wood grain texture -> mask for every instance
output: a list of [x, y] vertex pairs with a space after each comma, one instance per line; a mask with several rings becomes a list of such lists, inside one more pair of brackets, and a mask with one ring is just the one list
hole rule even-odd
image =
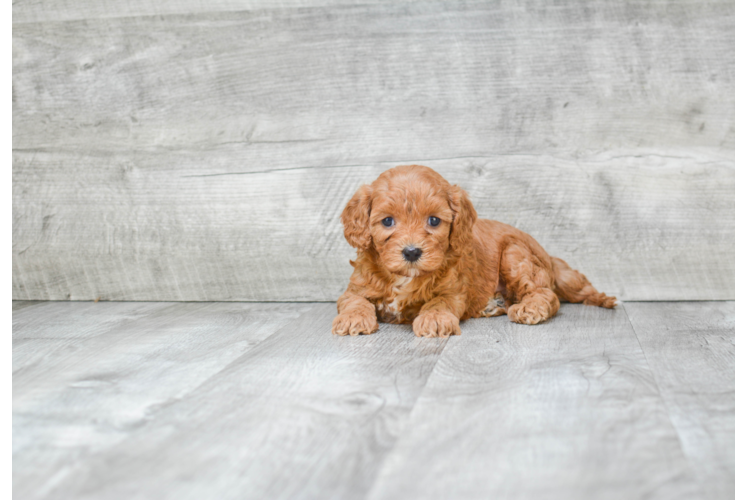
[[[32, 309], [23, 309], [13, 313], [13, 384], [23, 383], [25, 373], [34, 367], [54, 366], [51, 360], [60, 354], [64, 360], [66, 355], [77, 350], [82, 341], [94, 338], [126, 326], [165, 307], [163, 303], [152, 303], [80, 302], [76, 303], [62, 302], [42, 302]], [[49, 372], [42, 372], [41, 377], [49, 376]]]
[[14, 312], [19, 310], [39, 304], [43, 303], [45, 301], [29, 301], [13, 300], [12, 303], [12, 311]]
[[[126, 157], [70, 156], [76, 171], [56, 168], [58, 155], [35, 154], [15, 176], [14, 216], [23, 221], [14, 225], [13, 290], [16, 298], [139, 300], [336, 300], [346, 286], [351, 271], [348, 260], [356, 256], [343, 237], [338, 215], [356, 188], [393, 164], [329, 169], [318, 168], [233, 175], [207, 175], [198, 158], [194, 164], [164, 157], [161, 165], [135, 167]], [[731, 298], [734, 294], [734, 168], [731, 160], [705, 154], [694, 158], [670, 158], [655, 154], [639, 158], [602, 154], [583, 160], [564, 160], [543, 155], [431, 161], [427, 163], [449, 179], [467, 189], [480, 215], [513, 225], [533, 235], [552, 255], [559, 256], [584, 273], [600, 291], [623, 298], [662, 300], [672, 299]]]
[[478, 2], [467, 7], [457, 2], [176, 15], [22, 24], [14, 28], [14, 148], [112, 152], [135, 150], [187, 151], [209, 149], [241, 150], [250, 161], [223, 167], [367, 164], [371, 162], [529, 152], [651, 148], [734, 147], [734, 6], [730, 1], [690, 2], [668, 1], [643, 4], [561, 3], [556, 7], [542, 4]]
[[[242, 12], [206, 12], [208, 3], [83, 3], [15, 4], [13, 76], [13, 297], [19, 299], [234, 300], [334, 300], [345, 286], [351, 250], [346, 247], [336, 218], [355, 188], [392, 164], [423, 163], [438, 168], [450, 181], [464, 183], [477, 200], [480, 214], [518, 225], [581, 270], [600, 288], [628, 299], [728, 299], [734, 297], [734, 6], [732, 2], [562, 3], [413, 3], [393, 5], [345, 5], [334, 2], [288, 3], [288, 9], [263, 9], [264, 3], [247, 3]], [[216, 4], [215, 11], [239, 7], [227, 0]]]
[[[395, 441], [446, 340], [417, 339], [405, 326], [386, 326], [370, 337], [338, 338], [329, 332], [335, 309], [334, 304], [306, 305], [303, 317], [259, 344], [251, 351], [233, 357], [232, 363], [186, 395], [175, 397], [143, 414], [142, 396], [120, 397], [117, 407], [104, 405], [128, 432], [128, 438], [71, 463], [65, 473], [45, 482], [44, 492], [27, 498], [264, 498], [363, 498], [381, 462]], [[203, 371], [210, 358], [191, 341], [181, 341], [185, 348], [152, 359], [152, 366], [173, 366], [182, 374]], [[150, 375], [151, 392], [184, 393], [182, 377], [171, 378], [166, 370]], [[72, 400], [47, 401], [48, 408], [57, 408], [57, 420], [75, 422], [82, 418]], [[142, 386], [146, 379], [133, 373], [134, 366], [123, 361], [109, 371], [130, 373], [128, 387]], [[36, 411], [33, 419], [21, 419], [18, 432], [27, 434], [45, 428]], [[105, 401], [118, 396], [100, 390], [89, 401]], [[200, 335], [203, 342], [228, 342], [224, 335]], [[101, 354], [101, 364], [111, 361], [111, 353]], [[35, 483], [24, 480], [21, 484], [30, 489]], [[71, 454], [55, 443], [60, 452]], [[97, 373], [92, 366], [85, 373]], [[195, 310], [195, 304], [183, 305]], [[181, 366], [191, 359], [189, 367]]]
[[647, 363], [623, 309], [607, 310], [565, 303], [557, 317], [544, 324], [531, 327], [511, 323], [505, 318], [466, 321], [461, 337], [450, 339], [412, 413], [407, 429], [386, 462], [369, 498], [449, 499], [453, 498], [570, 499], [706, 498], [698, 488]]
[[334, 304], [162, 303], [51, 302], [15, 312], [13, 354], [13, 498], [42, 499], [222, 498], [376, 499], [380, 498], [645, 499], [730, 498], [734, 474], [734, 303], [629, 303], [612, 311], [563, 303], [559, 315], [545, 324], [530, 327], [512, 324], [505, 317], [465, 321], [462, 336], [448, 339], [419, 339], [407, 326], [385, 325], [371, 336], [337, 338], [328, 331], [335, 313]]
[[[157, 2], [146, 0], [131, 0], [124, 2], [106, 0], [93, 2], [64, 0], [16, 0], [13, 5], [13, 23], [20, 23], [71, 20], [140, 16], [165, 16], [163, 15], [248, 11], [255, 10], [364, 5], [393, 3], [390, 0], [213, 0], [206, 2], [199, 0], [164, 0]], [[419, 0], [399, 0], [399, 3], [415, 3]]]
[[45, 498], [84, 461], [115, 446], [152, 420], [164, 409], [186, 397], [249, 351], [259, 342], [307, 310], [308, 305], [266, 304], [150, 304], [124, 303], [114, 304], [51, 303], [16, 313], [20, 317], [14, 329], [13, 365], [13, 493], [15, 498]]
[[684, 452], [710, 499], [735, 499], [735, 302], [708, 302], [703, 303], [626, 303], [625, 307], [655, 378], [671, 419], [678, 433]]

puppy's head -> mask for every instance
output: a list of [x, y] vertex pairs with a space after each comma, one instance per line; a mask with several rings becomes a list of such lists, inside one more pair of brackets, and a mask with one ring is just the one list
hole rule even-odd
[[467, 245], [472, 244], [472, 226], [478, 217], [466, 193], [456, 185], [451, 185], [436, 172], [426, 166], [411, 165], [395, 167], [384, 172], [370, 185], [365, 185], [360, 188], [346, 206], [341, 217], [347, 242], [359, 250], [375, 249], [383, 265], [392, 273], [405, 276], [417, 276], [430, 273], [440, 268], [449, 255], [460, 256]]

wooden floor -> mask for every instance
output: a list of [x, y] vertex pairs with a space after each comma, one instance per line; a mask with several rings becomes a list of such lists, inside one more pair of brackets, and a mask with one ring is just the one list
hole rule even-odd
[[407, 326], [384, 325], [372, 336], [336, 337], [329, 332], [336, 305], [328, 303], [13, 302], [13, 493], [15, 499], [430, 499], [583, 499], [694, 498], [725, 499], [734, 497], [734, 302], [626, 303], [613, 311], [565, 303], [556, 318], [537, 327], [512, 324], [505, 317], [464, 321], [460, 338], [417, 339]]

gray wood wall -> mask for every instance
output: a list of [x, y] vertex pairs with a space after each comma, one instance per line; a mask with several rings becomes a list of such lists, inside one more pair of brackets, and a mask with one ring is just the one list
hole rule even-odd
[[546, 249], [584, 272], [599, 289], [627, 300], [734, 299], [734, 2], [727, 1], [390, 2], [320, 1], [54, 1], [13, 4], [13, 296], [16, 300], [334, 300], [346, 285], [354, 252], [344, 240], [338, 216], [355, 189], [389, 167], [409, 163], [427, 164], [469, 191], [480, 215], [510, 223], [532, 234]]

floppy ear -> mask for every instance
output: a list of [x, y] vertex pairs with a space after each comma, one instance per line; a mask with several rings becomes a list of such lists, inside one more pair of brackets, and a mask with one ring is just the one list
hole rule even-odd
[[360, 250], [366, 250], [371, 244], [371, 236], [369, 228], [369, 218], [371, 207], [371, 201], [372, 187], [369, 185], [362, 185], [349, 201], [343, 211], [341, 216], [341, 220], [344, 227], [344, 236], [350, 245]]
[[449, 188], [448, 194], [450, 207], [454, 213], [450, 236], [450, 249], [457, 255], [461, 255], [464, 249], [472, 244], [473, 236], [472, 229], [474, 224], [477, 219], [477, 214], [466, 192], [457, 185], [454, 185]]

